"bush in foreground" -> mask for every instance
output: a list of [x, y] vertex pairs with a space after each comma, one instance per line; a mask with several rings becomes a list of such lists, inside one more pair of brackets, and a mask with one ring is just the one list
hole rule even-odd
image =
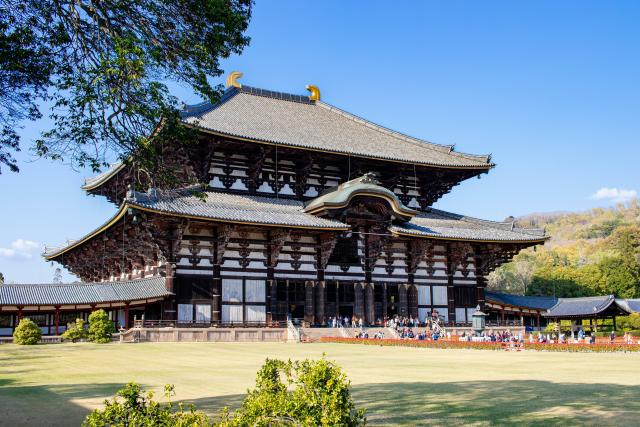
[[27, 318], [22, 318], [15, 329], [13, 335], [15, 344], [26, 345], [34, 345], [38, 343], [41, 339], [42, 333], [40, 329], [31, 319]]
[[[137, 427], [148, 426], [191, 426], [198, 427], [210, 425], [208, 418], [204, 413], [197, 411], [191, 405], [186, 411], [183, 404], [174, 405], [173, 403], [161, 404], [154, 401], [152, 392], [144, 393], [138, 384], [130, 383], [117, 392], [117, 397], [112, 400], [106, 400], [104, 409], [94, 411], [86, 417], [82, 425], [86, 427], [121, 426]], [[165, 394], [168, 399], [174, 394], [172, 386], [165, 386]]]
[[[183, 404], [163, 404], [153, 401], [153, 393], [144, 393], [138, 384], [131, 383], [117, 392], [117, 396], [112, 400], [106, 400], [104, 409], [95, 411], [89, 414], [82, 425], [86, 427], [111, 426], [193, 426], [197, 427], [206, 426], [226, 427], [237, 426], [363, 426], [366, 422], [363, 409], [357, 410], [350, 393], [350, 383], [340, 368], [334, 363], [323, 359], [318, 360], [286, 361], [267, 359], [257, 376], [255, 389], [249, 391], [240, 408], [232, 413], [225, 408], [222, 415], [215, 423], [211, 422], [203, 412], [197, 411], [192, 404], [186, 410]], [[168, 399], [174, 394], [172, 386], [165, 386], [165, 393]]]
[[74, 323], [69, 323], [65, 332], [61, 335], [62, 341], [71, 341], [74, 343], [78, 341], [87, 337], [87, 332], [84, 326], [84, 320], [78, 317]]
[[115, 331], [115, 327], [113, 323], [109, 318], [107, 313], [101, 309], [91, 313], [89, 316], [89, 324], [88, 337], [90, 341], [98, 343], [106, 343], [111, 342], [111, 338]]
[[364, 409], [357, 410], [350, 393], [350, 382], [340, 368], [334, 363], [323, 358], [319, 360], [285, 361], [268, 359], [257, 374], [256, 388], [249, 391], [241, 407], [232, 414], [224, 413], [219, 423], [220, 426], [356, 426], [365, 425]]

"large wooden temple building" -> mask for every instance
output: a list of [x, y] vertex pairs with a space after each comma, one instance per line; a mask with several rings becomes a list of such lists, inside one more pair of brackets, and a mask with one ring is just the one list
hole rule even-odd
[[375, 124], [321, 101], [318, 88], [309, 85], [310, 96], [286, 94], [242, 85], [234, 73], [220, 102], [186, 107], [182, 121], [198, 133], [197, 142], [180, 146], [165, 154], [165, 161], [179, 166], [180, 181], [171, 188], [156, 188], [128, 163], [117, 164], [104, 173], [87, 181], [83, 187], [89, 194], [105, 197], [117, 206], [117, 213], [84, 237], [45, 252], [45, 259], [60, 263], [85, 283], [66, 285], [12, 285], [0, 287], [0, 313], [6, 330], [21, 316], [38, 317], [50, 333], [57, 333], [67, 318], [104, 307], [119, 324], [129, 327], [133, 316], [173, 321], [178, 325], [269, 325], [292, 317], [318, 326], [334, 316], [362, 318], [367, 325], [395, 315], [425, 318], [435, 312], [448, 324], [468, 324], [477, 305], [484, 306], [487, 274], [524, 248], [545, 242], [543, 230], [518, 228], [513, 222], [492, 222], [434, 209], [432, 205], [462, 181], [485, 174], [494, 166], [490, 156], [462, 154], [451, 147], [417, 139]]

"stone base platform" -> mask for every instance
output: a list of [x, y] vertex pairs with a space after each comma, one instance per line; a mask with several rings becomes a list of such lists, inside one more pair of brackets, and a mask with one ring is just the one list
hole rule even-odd
[[287, 342], [287, 328], [172, 328], [168, 327], [166, 328], [134, 328], [125, 332], [120, 335], [120, 342]]

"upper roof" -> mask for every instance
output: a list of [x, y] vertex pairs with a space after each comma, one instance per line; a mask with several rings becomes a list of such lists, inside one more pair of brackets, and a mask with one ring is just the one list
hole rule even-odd
[[623, 313], [629, 314], [631, 312], [622, 304], [618, 303], [613, 295], [606, 295], [602, 296], [569, 298], [560, 298], [557, 303], [546, 312], [543, 316], [550, 317], [577, 317], [581, 316], [588, 317], [595, 316], [604, 312], [611, 307], [614, 310]]
[[556, 304], [558, 300], [556, 297], [548, 296], [524, 296], [485, 291], [485, 299], [500, 304], [523, 308], [527, 308], [541, 310], [547, 310]]
[[121, 302], [161, 298], [172, 294], [165, 287], [165, 277], [156, 276], [150, 278], [134, 280], [113, 282], [82, 283], [64, 284], [7, 284], [0, 286], [0, 306], [15, 305], [25, 306], [40, 305], [65, 305], [96, 304], [114, 302]]
[[269, 144], [377, 159], [438, 167], [487, 170], [493, 166], [488, 155], [472, 155], [455, 152], [453, 146], [437, 144], [411, 137], [365, 120], [321, 101], [312, 101], [306, 96], [295, 95], [242, 86], [241, 88], [229, 87], [218, 104], [205, 103], [187, 107], [183, 114], [183, 121], [215, 133]]
[[492, 242], [505, 242], [541, 243], [550, 237], [541, 229], [516, 228], [513, 222], [496, 222], [464, 216], [435, 209], [432, 209], [428, 212], [421, 212], [412, 218], [410, 222], [394, 225], [389, 228], [392, 234], [456, 240]]

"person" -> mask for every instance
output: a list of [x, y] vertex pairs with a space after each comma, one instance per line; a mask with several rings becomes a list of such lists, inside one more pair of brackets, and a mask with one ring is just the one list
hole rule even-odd
[[610, 334], [610, 343], [613, 344], [615, 340], [616, 336], [615, 330], [612, 330]]
[[529, 336], [529, 343], [532, 344], [534, 343], [534, 335], [532, 332]]
[[581, 327], [578, 331], [578, 339], [580, 342], [584, 341], [585, 334], [583, 329]]

